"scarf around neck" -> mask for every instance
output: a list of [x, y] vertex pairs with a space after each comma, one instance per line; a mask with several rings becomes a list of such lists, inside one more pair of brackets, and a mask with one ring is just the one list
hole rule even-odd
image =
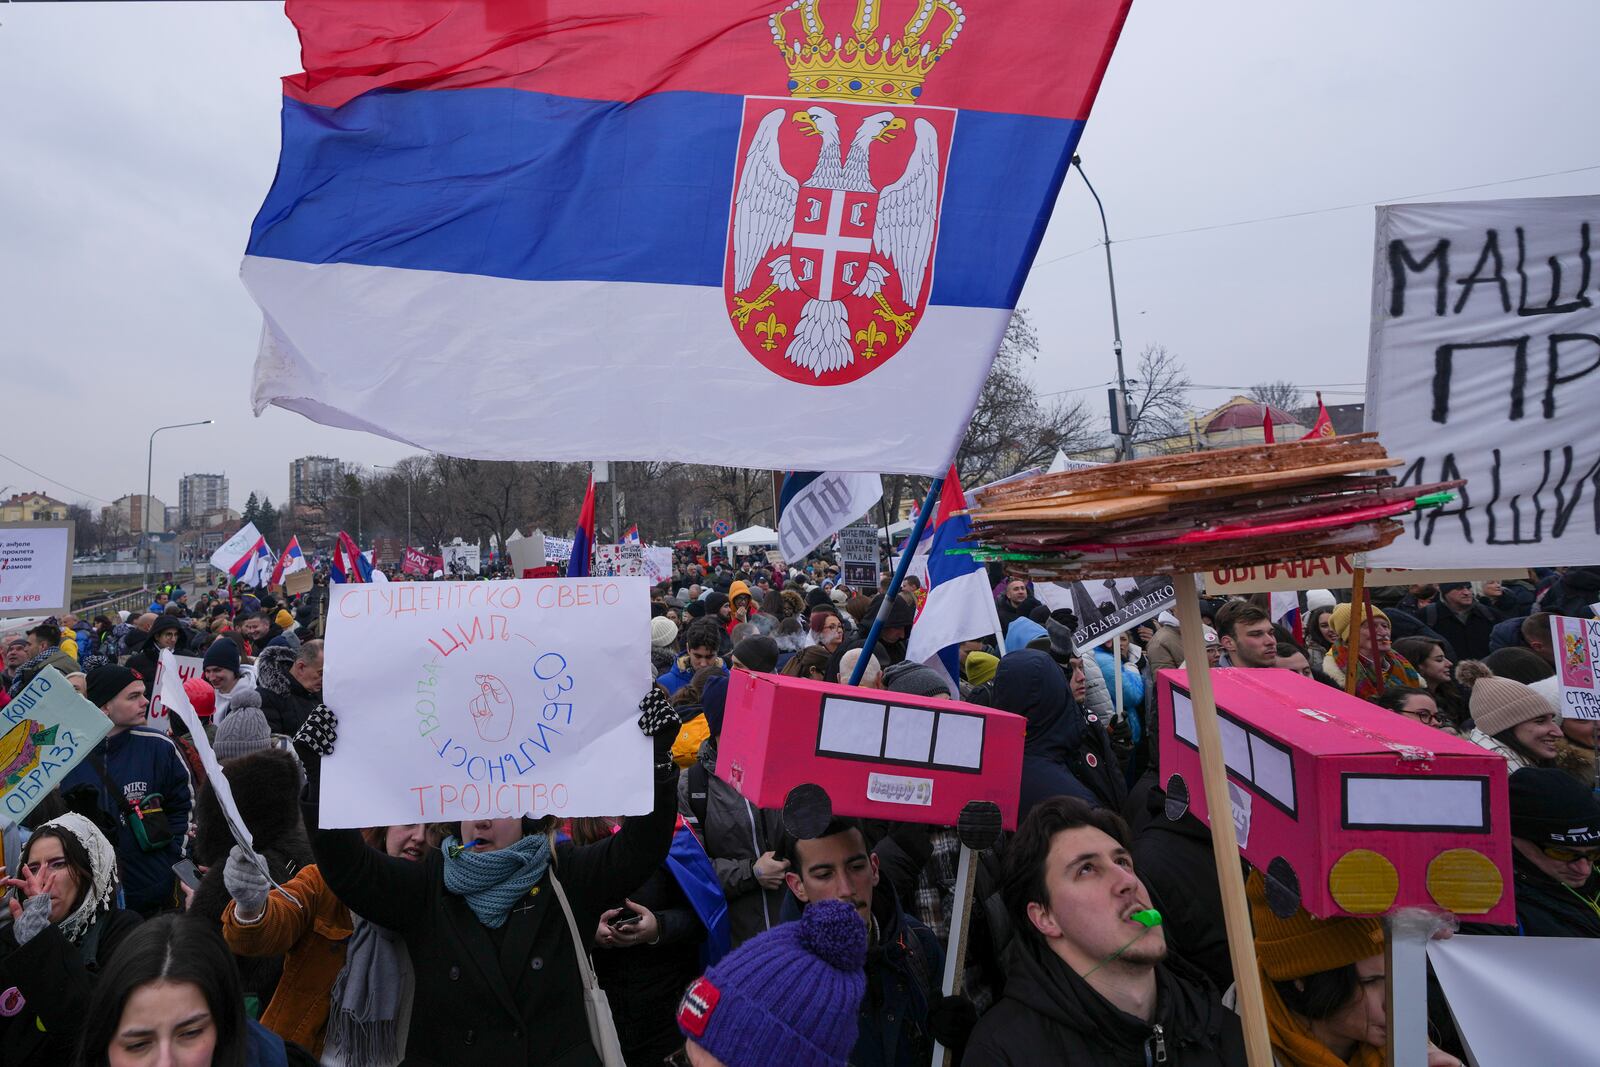
[[117, 867], [115, 851], [104, 835], [90, 820], [77, 813], [66, 813], [39, 826], [35, 833], [52, 827], [73, 837], [88, 855], [91, 867], [91, 880], [79, 905], [57, 925], [65, 939], [76, 945], [82, 945], [86, 934], [100, 916], [111, 909], [117, 882]]
[[353, 931], [347, 943], [346, 963], [334, 981], [330, 993], [331, 1009], [326, 1032], [326, 1047], [346, 1067], [375, 1067], [398, 1063], [401, 1058], [401, 1036], [398, 1025], [409, 969], [409, 958], [398, 934], [352, 913]]
[[1349, 1061], [1339, 1058], [1311, 1033], [1309, 1029], [1285, 1005], [1271, 979], [1263, 971], [1261, 981], [1270, 1039], [1275, 1057], [1280, 1067], [1385, 1067], [1385, 1050], [1362, 1043]]
[[[1391, 650], [1382, 654], [1377, 666], [1369, 656], [1363, 655], [1359, 661], [1355, 695], [1363, 699], [1374, 699], [1390, 686], [1425, 690], [1425, 684], [1416, 670], [1403, 656]], [[1347, 641], [1336, 641], [1331, 652], [1338, 667], [1348, 676], [1352, 666], [1352, 647]]]
[[491, 928], [499, 928], [505, 923], [511, 908], [543, 878], [551, 858], [550, 842], [546, 834], [538, 833], [521, 839], [507, 848], [483, 853], [466, 851], [457, 837], [451, 836], [444, 842], [444, 881], [446, 889], [463, 897], [481, 922]]

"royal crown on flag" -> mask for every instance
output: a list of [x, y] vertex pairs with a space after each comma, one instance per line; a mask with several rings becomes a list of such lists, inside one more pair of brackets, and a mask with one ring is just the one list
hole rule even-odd
[[794, 0], [768, 19], [775, 44], [784, 55], [790, 72], [789, 91], [795, 97], [912, 103], [921, 95], [922, 84], [936, 62], [954, 45], [967, 16], [954, 0], [921, 0], [912, 6], [899, 37], [878, 31], [884, 0], [860, 0], [840, 8], [854, 7], [847, 29], [836, 24], [831, 33], [817, 0]]

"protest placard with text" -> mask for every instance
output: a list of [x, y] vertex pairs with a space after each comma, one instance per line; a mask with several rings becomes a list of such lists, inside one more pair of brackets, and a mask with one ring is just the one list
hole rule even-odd
[[43, 615], [66, 611], [71, 603], [71, 568], [74, 528], [71, 523], [38, 522], [34, 523], [0, 523], [0, 618]]
[[47, 666], [0, 711], [0, 822], [18, 822], [63, 779], [110, 730], [111, 722], [101, 710], [80, 695], [57, 669]]
[[1600, 719], [1600, 620], [1560, 616], [1551, 616], [1552, 646], [1558, 671], [1562, 716], [1590, 720]]
[[338, 746], [325, 765], [321, 808], [324, 825], [344, 827], [553, 814], [561, 816], [641, 814], [651, 807], [650, 743], [637, 728], [637, 704], [649, 684], [648, 581], [639, 577], [335, 586], [330, 592], [324, 683], [325, 700], [339, 718]]
[[880, 583], [878, 529], [870, 522], [857, 522], [839, 529], [840, 560], [843, 580], [846, 585], [869, 596], [875, 594]]

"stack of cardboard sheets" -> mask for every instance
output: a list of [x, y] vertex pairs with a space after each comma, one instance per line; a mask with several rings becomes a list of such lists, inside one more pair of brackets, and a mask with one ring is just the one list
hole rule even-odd
[[1397, 518], [1421, 504], [1439, 504], [1464, 482], [1399, 486], [1390, 471], [1406, 461], [1389, 457], [1373, 433], [1147, 458], [1018, 480], [979, 493], [971, 514], [978, 557], [1003, 561], [1009, 574], [1048, 581], [1168, 573], [1190, 573], [1239, 564], [1322, 557], [1369, 550], [1389, 544], [1403, 529]]

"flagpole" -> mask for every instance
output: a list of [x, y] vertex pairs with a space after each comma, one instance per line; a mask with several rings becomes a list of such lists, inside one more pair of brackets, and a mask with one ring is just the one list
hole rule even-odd
[[[891, 602], [898, 595], [913, 553], [909, 550], [902, 554], [896, 566], [890, 586], [883, 597], [849, 681], [850, 686], [859, 685], [886, 620]], [[908, 539], [908, 546], [915, 546], [920, 540], [939, 498], [945, 480], [942, 475], [933, 479]]]

